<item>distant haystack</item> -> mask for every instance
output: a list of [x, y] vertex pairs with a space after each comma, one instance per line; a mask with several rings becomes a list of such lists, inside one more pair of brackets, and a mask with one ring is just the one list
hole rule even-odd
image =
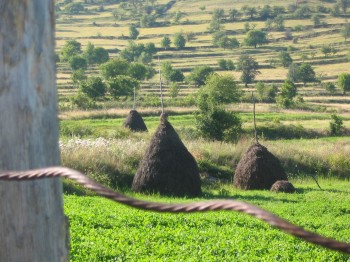
[[131, 110], [129, 113], [129, 114], [124, 123], [124, 127], [128, 128], [132, 131], [137, 132], [141, 132], [148, 131], [146, 126], [140, 114], [135, 110]]
[[271, 191], [276, 192], [293, 193], [295, 192], [295, 189], [293, 185], [289, 181], [283, 180], [277, 180], [272, 186], [270, 190]]
[[242, 158], [239, 162], [236, 169], [234, 177], [234, 185], [238, 188], [246, 190], [257, 189], [265, 189], [269, 190], [274, 183], [278, 180], [288, 180], [287, 176], [282, 167], [279, 160], [272, 154], [267, 150], [268, 149], [257, 142], [250, 147]]
[[172, 126], [167, 120], [165, 115], [163, 113], [160, 123], [140, 164], [132, 184], [132, 190], [138, 192], [158, 192], [163, 195], [184, 196], [197, 196], [201, 194], [201, 182], [198, 167], [194, 158], [184, 145], [176, 132]]

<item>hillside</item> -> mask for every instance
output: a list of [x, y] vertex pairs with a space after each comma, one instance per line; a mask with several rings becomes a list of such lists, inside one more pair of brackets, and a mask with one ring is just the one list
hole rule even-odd
[[[139, 15], [128, 14], [122, 19], [116, 18], [118, 13], [128, 12], [124, 10], [125, 1], [112, 1], [92, 0], [76, 1], [56, 1], [56, 33], [57, 53], [68, 40], [74, 39], [82, 44], [82, 49], [90, 42], [96, 46], [107, 48], [111, 57], [117, 57], [119, 52], [128, 46], [130, 25], [135, 24], [140, 33], [134, 43], [154, 43], [157, 48], [157, 52], [154, 58], [159, 57], [160, 61], [170, 61], [173, 67], [181, 70], [186, 76], [195, 67], [201, 65], [207, 65], [219, 72], [233, 74], [238, 81], [240, 76], [240, 71], [226, 71], [218, 68], [218, 59], [230, 59], [236, 64], [239, 56], [244, 53], [252, 56], [258, 61], [260, 73], [255, 80], [270, 83], [282, 83], [286, 78], [288, 69], [282, 66], [278, 57], [280, 51], [288, 51], [295, 63], [307, 62], [313, 66], [317, 77], [321, 81], [335, 81], [340, 73], [346, 72], [349, 65], [348, 59], [349, 43], [345, 41], [340, 31], [347, 25], [348, 14], [343, 12], [341, 6], [336, 7], [336, 1], [328, 0], [293, 1], [261, 0], [252, 1], [232, 0], [203, 1], [199, 0], [173, 1], [160, 0], [156, 1], [128, 1], [135, 5], [139, 2], [152, 5], [158, 13], [153, 12], [149, 16], [156, 18], [150, 26], [141, 27]], [[213, 45], [213, 33], [209, 29], [215, 10], [222, 8], [224, 13], [220, 20], [220, 26], [227, 36], [236, 38], [240, 43], [240, 47], [231, 49], [218, 47]], [[264, 44], [256, 48], [244, 45], [247, 28], [253, 28], [265, 31], [268, 36], [268, 44]], [[67, 63], [59, 62], [58, 67], [58, 86], [61, 94], [68, 95], [73, 92], [62, 90], [72, 87], [71, 76], [71, 71]], [[173, 35], [181, 31], [187, 38], [186, 47], [177, 50], [173, 45], [166, 50], [161, 47], [161, 41], [165, 35], [173, 40]], [[312, 83], [305, 89], [300, 91], [305, 96], [311, 96], [308, 101], [321, 101], [313, 96], [324, 92], [319, 83]], [[79, 11], [68, 11], [66, 2], [81, 3], [83, 9]], [[272, 13], [266, 19], [262, 10], [266, 5], [270, 6]], [[283, 17], [282, 28], [275, 28], [276, 17]], [[97, 66], [89, 66], [87, 73], [92, 74], [98, 74]], [[335, 52], [326, 54], [321, 51], [325, 47], [332, 47]], [[233, 18], [229, 15], [232, 10], [238, 11], [238, 16]], [[158, 69], [157, 59], [153, 59], [152, 65]], [[255, 9], [255, 13], [249, 14], [249, 8]], [[331, 101], [322, 99], [323, 104]], [[306, 13], [302, 13], [297, 10], [304, 10]], [[280, 13], [273, 14], [273, 10]], [[269, 18], [270, 26], [266, 22]], [[191, 93], [192, 88], [186, 91]], [[158, 81], [155, 76], [154, 82]]]

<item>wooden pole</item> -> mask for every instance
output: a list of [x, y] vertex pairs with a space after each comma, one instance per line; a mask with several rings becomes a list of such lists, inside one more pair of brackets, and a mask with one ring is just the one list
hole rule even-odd
[[[58, 140], [57, 101], [55, 78], [54, 45], [54, 1], [50, 0], [0, 0], [0, 128], [0, 170], [21, 170], [56, 165], [60, 164]], [[0, 261], [68, 261], [67, 223], [63, 212], [62, 197], [62, 185], [60, 179], [53, 178], [33, 181], [13, 182], [0, 181]]]

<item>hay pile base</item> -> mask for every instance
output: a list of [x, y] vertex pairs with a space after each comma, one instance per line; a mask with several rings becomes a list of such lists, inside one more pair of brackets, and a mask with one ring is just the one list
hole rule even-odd
[[272, 186], [270, 190], [274, 192], [294, 193], [295, 191], [295, 189], [293, 185], [289, 181], [283, 180], [277, 180]]
[[274, 183], [278, 180], [288, 180], [287, 176], [282, 167], [279, 160], [272, 154], [267, 150], [267, 148], [258, 143], [251, 145], [250, 147], [240, 161], [237, 166], [234, 177], [234, 185], [238, 188], [246, 190], [257, 189], [265, 189], [269, 190]]
[[161, 116], [161, 121], [140, 164], [136, 174], [133, 180], [132, 190], [138, 192], [157, 192], [163, 195], [182, 196], [197, 196], [201, 194], [201, 182], [198, 167], [194, 158], [184, 145], [176, 132], [172, 126], [167, 120], [165, 116]]
[[124, 123], [124, 127], [129, 128], [131, 131], [138, 132], [148, 131], [146, 126], [140, 114], [135, 110], [131, 110], [129, 113], [129, 114]]

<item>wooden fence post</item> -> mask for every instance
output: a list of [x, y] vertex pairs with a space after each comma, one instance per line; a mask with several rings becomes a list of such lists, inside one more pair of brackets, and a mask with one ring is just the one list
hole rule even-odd
[[[54, 9], [54, 0], [0, 0], [0, 170], [21, 170], [56, 165], [60, 164], [58, 141], [57, 94], [55, 80], [54, 43], [54, 28], [55, 24]], [[62, 185], [60, 179], [53, 178], [33, 181], [13, 182], [0, 181], [0, 261], [12, 262], [13, 261], [29, 262], [48, 261], [68, 261], [68, 254], [67, 227], [63, 211], [62, 198]]]

